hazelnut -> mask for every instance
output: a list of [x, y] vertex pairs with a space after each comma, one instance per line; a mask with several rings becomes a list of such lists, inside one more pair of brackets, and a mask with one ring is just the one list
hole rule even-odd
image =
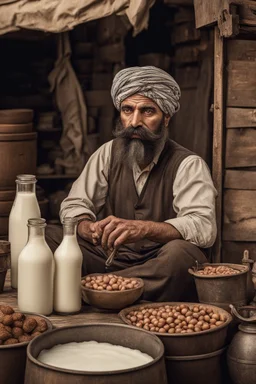
[[5, 325], [11, 325], [13, 324], [13, 320], [12, 315], [5, 315], [2, 320], [2, 323]]
[[39, 335], [41, 335], [41, 332], [37, 331], [38, 332], [34, 332], [31, 334], [31, 338], [32, 336], [33, 338]]
[[10, 338], [11, 336], [11, 334], [4, 328], [0, 328], [0, 340], [4, 341]]
[[27, 335], [23, 335], [19, 337], [18, 336], [18, 340], [20, 343], [24, 342], [28, 342], [33, 338], [31, 336]]
[[4, 345], [8, 345], [17, 344], [19, 342], [18, 339], [14, 338], [11, 338], [7, 339], [5, 342], [4, 340]]
[[24, 332], [29, 333], [33, 331], [37, 325], [37, 321], [33, 318], [32, 317], [30, 318], [26, 318], [23, 323], [23, 328]]
[[0, 306], [0, 310], [1, 310], [3, 314], [8, 315], [10, 315], [14, 313], [14, 311], [12, 307], [4, 305], [2, 305]]
[[16, 338], [17, 338], [23, 335], [23, 333], [24, 333], [22, 328], [17, 327], [13, 327], [12, 330], [12, 335]]
[[13, 316], [13, 321], [21, 321], [25, 319], [25, 315], [24, 314], [20, 312], [15, 312], [17, 313], [13, 313], [12, 318]]
[[23, 326], [23, 322], [21, 321], [14, 321], [13, 323], [13, 327], [17, 327], [22, 328]]
[[37, 318], [36, 320], [37, 324], [36, 329], [35, 327], [34, 332], [45, 332], [48, 328], [47, 321], [46, 323], [45, 319], [41, 318]]

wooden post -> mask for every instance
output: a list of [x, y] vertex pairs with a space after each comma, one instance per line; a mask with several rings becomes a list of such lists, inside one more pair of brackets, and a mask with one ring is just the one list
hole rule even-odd
[[213, 135], [213, 162], [212, 171], [213, 181], [218, 193], [216, 204], [217, 236], [217, 238], [213, 248], [213, 262], [217, 263], [221, 261], [222, 220], [222, 194], [223, 172], [223, 39], [220, 35], [218, 27], [216, 25], [214, 33], [214, 112]]

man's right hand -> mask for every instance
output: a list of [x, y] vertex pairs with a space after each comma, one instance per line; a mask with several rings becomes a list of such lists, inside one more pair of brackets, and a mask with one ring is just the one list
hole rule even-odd
[[80, 237], [88, 241], [89, 241], [95, 245], [99, 245], [101, 241], [102, 231], [98, 224], [98, 222], [87, 221], [84, 221], [80, 222], [77, 228], [77, 232]]

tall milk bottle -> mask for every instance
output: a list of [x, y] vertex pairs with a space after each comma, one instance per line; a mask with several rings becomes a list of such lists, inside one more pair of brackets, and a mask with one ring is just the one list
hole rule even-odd
[[54, 265], [53, 254], [45, 240], [45, 230], [46, 224], [45, 219], [39, 218], [33, 218], [28, 220], [28, 242], [21, 252], [18, 259], [18, 307], [21, 312], [29, 312], [38, 313], [44, 315], [51, 315], [53, 308], [53, 289]]
[[76, 218], [64, 218], [63, 225], [63, 239], [61, 243], [54, 253], [55, 268], [54, 287], [54, 311], [59, 313], [65, 314], [76, 313], [80, 311], [81, 307], [81, 272], [83, 256], [77, 240], [76, 234], [77, 220]]
[[27, 243], [28, 237], [28, 230], [27, 223], [29, 218], [41, 218], [40, 210], [35, 193], [36, 177], [32, 175], [23, 174], [25, 175], [18, 175], [16, 181], [16, 196], [9, 217], [9, 241], [11, 244], [11, 284], [13, 288], [17, 288], [18, 282], [18, 258], [21, 251]]

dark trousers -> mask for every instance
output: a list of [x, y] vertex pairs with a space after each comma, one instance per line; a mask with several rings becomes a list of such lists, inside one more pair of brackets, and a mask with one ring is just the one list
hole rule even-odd
[[[111, 272], [126, 277], [139, 277], [143, 279], [145, 284], [145, 289], [141, 300], [154, 301], [193, 301], [197, 300], [195, 284], [193, 278], [188, 272], [188, 268], [195, 266], [196, 259], [200, 263], [208, 262], [205, 255], [198, 247], [185, 240], [174, 240], [162, 245], [155, 246], [137, 253], [129, 249], [129, 245], [121, 247], [111, 267]], [[96, 246], [84, 240], [78, 236], [78, 242], [83, 254], [83, 260], [82, 275], [93, 273], [106, 273], [105, 262], [108, 256], [101, 246]], [[52, 251], [54, 252], [62, 240], [62, 227], [55, 225], [48, 225], [46, 229], [46, 240]]]

